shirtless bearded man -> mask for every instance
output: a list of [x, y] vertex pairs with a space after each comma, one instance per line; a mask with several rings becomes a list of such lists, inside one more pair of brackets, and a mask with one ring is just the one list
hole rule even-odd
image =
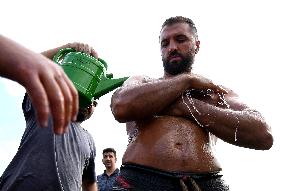
[[212, 144], [217, 137], [231, 144], [248, 148], [265, 150], [271, 148], [273, 140], [269, 127], [259, 112], [251, 109], [239, 100], [237, 95], [231, 90], [222, 86], [215, 85], [212, 81], [196, 74], [191, 71], [195, 56], [198, 52], [200, 45], [196, 28], [192, 20], [182, 17], [173, 17], [165, 20], [160, 33], [160, 47], [164, 69], [164, 76], [159, 79], [152, 79], [141, 76], [132, 77], [119, 89], [113, 94], [111, 106], [114, 117], [120, 122], [125, 122], [130, 141], [123, 158], [120, 174], [113, 190], [153, 190], [157, 191], [200, 190], [230, 190], [222, 179], [221, 167], [212, 152]]

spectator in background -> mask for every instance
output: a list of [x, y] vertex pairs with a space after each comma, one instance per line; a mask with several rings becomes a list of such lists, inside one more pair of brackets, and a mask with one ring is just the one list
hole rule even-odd
[[102, 161], [106, 169], [105, 171], [104, 169], [104, 173], [97, 176], [98, 188], [99, 191], [111, 191], [112, 189], [113, 184], [115, 181], [115, 180], [119, 173], [119, 169], [117, 168], [116, 167], [116, 160], [117, 162], [116, 151], [112, 148], [107, 148], [103, 150], [103, 157]]

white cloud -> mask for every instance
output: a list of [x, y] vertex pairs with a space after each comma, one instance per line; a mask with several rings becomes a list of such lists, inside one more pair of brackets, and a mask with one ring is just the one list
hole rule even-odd
[[9, 95], [18, 97], [23, 95], [25, 92], [25, 88], [19, 84], [11, 80], [6, 79], [2, 78], [0, 78], [0, 84], [4, 84], [3, 85], [5, 88], [5, 90]]

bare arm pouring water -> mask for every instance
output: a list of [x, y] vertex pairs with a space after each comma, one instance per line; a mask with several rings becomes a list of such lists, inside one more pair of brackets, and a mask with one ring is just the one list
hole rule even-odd
[[0, 34], [0, 75], [6, 78], [13, 80], [17, 82], [25, 87], [36, 109], [38, 119], [42, 127], [43, 126], [47, 126], [48, 116], [52, 114], [54, 122], [54, 129], [55, 133], [60, 134], [66, 130], [67, 125], [71, 119], [76, 120], [78, 108], [78, 96], [75, 88], [62, 69], [50, 60], [40, 54], [36, 53], [5, 37]]

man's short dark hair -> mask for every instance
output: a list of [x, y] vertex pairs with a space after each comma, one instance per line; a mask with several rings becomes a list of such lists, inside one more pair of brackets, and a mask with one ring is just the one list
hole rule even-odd
[[165, 26], [169, 26], [177, 23], [187, 23], [190, 27], [196, 39], [198, 39], [197, 29], [194, 23], [191, 19], [181, 16], [174, 16], [176, 17], [171, 17], [165, 20], [163, 24], [162, 25], [162, 30]]
[[113, 152], [115, 157], [116, 157], [116, 152], [114, 148], [105, 148], [103, 151], [103, 155], [104, 153]]

